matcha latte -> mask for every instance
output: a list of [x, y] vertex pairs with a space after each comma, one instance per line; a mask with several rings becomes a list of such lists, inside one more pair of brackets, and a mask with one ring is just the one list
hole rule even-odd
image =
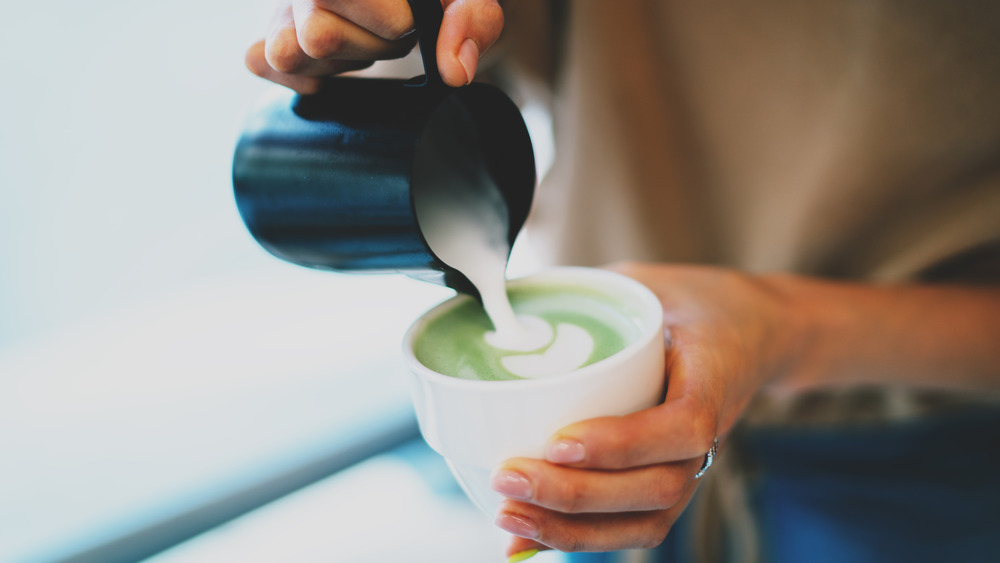
[[621, 351], [638, 337], [639, 328], [621, 310], [621, 306], [610, 296], [588, 288], [561, 284], [541, 284], [508, 288], [508, 297], [519, 319], [542, 326], [547, 336], [538, 348], [511, 350], [496, 346], [492, 324], [480, 304], [471, 298], [463, 300], [429, 321], [413, 342], [413, 353], [420, 363], [439, 373], [459, 378], [491, 381], [535, 378], [567, 373], [607, 358]]
[[467, 295], [456, 296], [432, 308], [414, 323], [404, 336], [403, 347], [415, 413], [426, 444], [445, 457], [451, 470], [470, 498], [488, 515], [494, 516], [503, 498], [490, 487], [491, 472], [505, 460], [514, 457], [543, 458], [549, 438], [568, 424], [596, 417], [620, 416], [653, 406], [662, 400], [665, 382], [663, 312], [659, 300], [647, 287], [625, 276], [600, 269], [556, 267], [505, 284], [518, 324], [543, 338], [523, 346], [527, 339], [498, 337], [479, 303]]

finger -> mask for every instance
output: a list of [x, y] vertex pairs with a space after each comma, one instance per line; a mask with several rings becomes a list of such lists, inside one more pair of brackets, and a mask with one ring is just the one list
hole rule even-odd
[[294, 73], [307, 64], [309, 57], [302, 51], [297, 40], [291, 4], [289, 0], [285, 0], [279, 6], [272, 20], [264, 41], [265, 45], [264, 55], [266, 61], [271, 68], [281, 73], [288, 74]]
[[316, 92], [319, 86], [319, 79], [310, 77], [284, 73], [274, 69], [267, 60], [265, 41], [261, 40], [251, 46], [245, 56], [245, 63], [248, 69], [255, 75], [292, 89], [301, 94], [308, 94]]
[[294, 19], [292, 4], [286, 1], [272, 21], [271, 27], [265, 39], [264, 57], [269, 66], [279, 73], [287, 75], [317, 76], [327, 76], [341, 72], [358, 69], [368, 65], [370, 61], [332, 60], [318, 60], [305, 53], [300, 46]]
[[499, 493], [509, 498], [530, 503], [564, 513], [588, 513], [663, 510], [679, 503], [702, 463], [697, 460], [655, 465], [620, 471], [607, 471], [571, 468], [528, 458], [514, 458], [503, 463], [491, 477], [491, 486]]
[[501, 503], [495, 523], [499, 527], [517, 536], [566, 552], [586, 551], [593, 552], [635, 548], [652, 548], [662, 543], [670, 529], [689, 501], [696, 487], [692, 485], [687, 490], [681, 502], [668, 510], [593, 514], [563, 514], [534, 505], [510, 500]]
[[376, 60], [398, 58], [407, 55], [414, 43], [408, 40], [388, 41], [360, 27], [354, 23], [334, 13], [318, 7], [313, 0], [292, 0], [293, 18], [298, 43], [302, 51], [312, 59], [321, 60], [327, 59], [348, 60]]
[[[323, 82], [321, 77], [285, 73], [277, 71], [267, 62], [265, 54], [265, 41], [261, 40], [250, 47], [246, 53], [245, 62], [248, 69], [256, 75], [289, 88], [301, 94], [312, 94], [319, 90]], [[370, 66], [370, 62], [342, 61], [331, 61], [319, 75], [335, 74], [352, 70], [358, 70]]]
[[315, 93], [323, 82], [317, 78], [370, 67], [371, 61], [327, 60], [316, 60], [306, 54], [299, 45], [293, 14], [293, 8], [289, 0], [285, 0], [278, 5], [265, 40], [250, 47], [246, 55], [246, 66], [255, 74], [271, 81], [288, 87], [302, 94]]
[[479, 58], [500, 36], [504, 21], [503, 11], [496, 0], [444, 0], [445, 11], [436, 50], [439, 72], [446, 83], [452, 86], [459, 86], [471, 82], [477, 70]]
[[663, 404], [621, 417], [604, 417], [586, 420], [560, 429], [547, 443], [545, 456], [548, 461], [582, 467], [606, 469], [619, 469], [671, 462], [703, 457], [713, 445], [718, 429], [718, 409], [714, 399], [707, 397], [713, 393], [694, 386], [684, 367], [671, 371], [666, 400]]
[[319, 7], [336, 14], [375, 35], [383, 39], [391, 41], [399, 39], [413, 31], [414, 23], [411, 11], [406, 0], [368, 0], [362, 3], [355, 0], [316, 0], [315, 4]]
[[511, 562], [516, 562], [523, 561], [542, 551], [550, 550], [551, 548], [545, 545], [532, 540], [527, 539], [516, 536], [512, 536], [505, 553]]

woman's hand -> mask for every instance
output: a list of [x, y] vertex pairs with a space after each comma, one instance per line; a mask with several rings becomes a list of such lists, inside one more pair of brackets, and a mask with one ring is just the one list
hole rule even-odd
[[[406, 55], [415, 45], [412, 14], [406, 0], [371, 0], [364, 2], [352, 0], [280, 0], [264, 39], [251, 46], [246, 55], [246, 66], [257, 75], [302, 93], [314, 93], [325, 77], [370, 66], [374, 60], [398, 58]], [[503, 25], [503, 13], [496, 0], [443, 0], [444, 16], [437, 43], [437, 61], [442, 79], [452, 87], [470, 83], [475, 74], [480, 55], [497, 40]]]
[[788, 275], [755, 276], [718, 268], [625, 263], [612, 268], [645, 284], [661, 299], [668, 336], [666, 400], [658, 406], [626, 416], [592, 419], [565, 427], [550, 440], [545, 460], [511, 459], [494, 474], [494, 487], [508, 498], [501, 507], [496, 523], [516, 535], [507, 553], [538, 549], [602, 551], [659, 545], [691, 497], [698, 483], [694, 478], [715, 438], [724, 439], [756, 392], [766, 386], [787, 393], [813, 388], [864, 384], [932, 387], [974, 391], [978, 396], [1000, 398], [1000, 289], [996, 286], [899, 284], [885, 285], [834, 282]]
[[647, 285], [664, 305], [664, 321], [668, 332], [667, 367], [668, 387], [663, 404], [626, 416], [591, 419], [565, 427], [550, 439], [545, 460], [519, 458], [506, 461], [493, 475], [493, 487], [506, 497], [497, 517], [497, 525], [516, 535], [507, 552], [511, 554], [530, 549], [554, 548], [564, 551], [603, 551], [659, 545], [692, 496], [699, 481], [694, 479], [716, 437], [722, 438], [730, 430], [756, 391], [783, 370], [800, 334], [793, 311], [783, 293], [760, 278], [715, 268], [628, 264], [613, 268]]

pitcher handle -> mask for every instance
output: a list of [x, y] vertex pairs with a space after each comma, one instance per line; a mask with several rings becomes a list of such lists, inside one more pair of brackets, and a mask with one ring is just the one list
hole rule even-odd
[[438, 86], [443, 84], [438, 68], [436, 58], [436, 48], [439, 32], [443, 19], [443, 8], [440, 0], [408, 0], [413, 15], [424, 71], [424, 81], [419, 86]]

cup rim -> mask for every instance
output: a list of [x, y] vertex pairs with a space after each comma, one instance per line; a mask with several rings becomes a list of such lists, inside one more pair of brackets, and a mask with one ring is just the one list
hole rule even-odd
[[410, 326], [405, 334], [402, 345], [404, 358], [411, 371], [436, 384], [459, 388], [473, 388], [489, 385], [493, 392], [514, 391], [560, 385], [577, 380], [587, 379], [597, 374], [606, 373], [608, 367], [626, 362], [645, 348], [652, 338], [663, 338], [663, 315], [661, 302], [648, 287], [625, 275], [603, 269], [573, 266], [558, 266], [549, 268], [521, 277], [508, 280], [508, 284], [514, 287], [535, 281], [564, 279], [588, 288], [595, 288], [588, 281], [613, 285], [638, 298], [642, 304], [642, 325], [640, 334], [634, 341], [616, 354], [570, 372], [537, 378], [510, 380], [475, 380], [445, 375], [428, 368], [417, 359], [413, 350], [413, 342], [429, 321], [473, 298], [469, 295], [461, 294], [452, 297], [426, 311]]

